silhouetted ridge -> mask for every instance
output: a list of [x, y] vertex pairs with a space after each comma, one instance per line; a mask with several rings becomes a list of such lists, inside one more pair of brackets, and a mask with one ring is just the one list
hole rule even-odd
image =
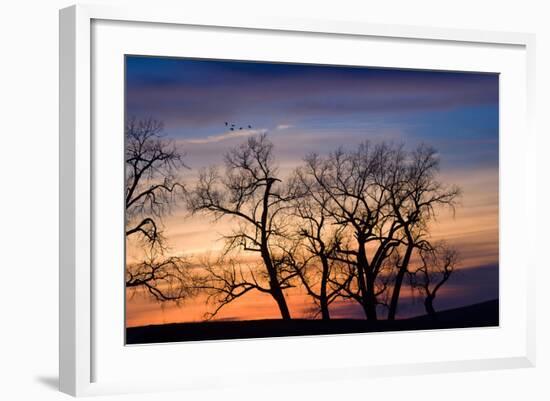
[[474, 327], [490, 327], [499, 325], [499, 303], [497, 299], [473, 305], [437, 312], [437, 322], [427, 315], [406, 319], [391, 321], [384, 320], [374, 321], [351, 319], [335, 319], [327, 321], [317, 320], [298, 319], [288, 320], [276, 319], [241, 321], [216, 321], [145, 326], [126, 329], [127, 344], [140, 344], [189, 341], [275, 337], [327, 334], [363, 333], [374, 332], [439, 329]]

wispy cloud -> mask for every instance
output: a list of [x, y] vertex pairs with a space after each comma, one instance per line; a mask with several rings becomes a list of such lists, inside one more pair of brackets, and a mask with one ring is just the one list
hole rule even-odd
[[265, 129], [241, 129], [243, 130], [229, 131], [222, 134], [216, 135], [211, 135], [204, 138], [195, 138], [185, 139], [181, 142], [187, 143], [196, 144], [202, 144], [215, 143], [226, 140], [235, 138], [246, 137], [254, 135], [263, 134], [268, 131]]
[[[166, 58], [132, 57], [128, 60], [126, 98], [128, 115], [143, 119], [152, 116], [163, 121], [167, 130], [180, 131], [184, 127], [192, 133], [192, 129], [221, 127], [224, 121], [246, 121], [254, 126], [275, 127], [295, 123], [302, 127], [314, 120], [319, 121], [338, 120], [350, 123], [379, 117], [388, 120], [393, 114], [399, 118], [426, 113], [440, 113], [475, 107], [498, 105], [498, 75], [404, 70], [391, 70], [305, 65], [187, 60]], [[465, 121], [473, 120], [469, 116]]]
[[281, 124], [276, 127], [276, 130], [285, 130], [293, 127], [293, 125], [285, 124]]

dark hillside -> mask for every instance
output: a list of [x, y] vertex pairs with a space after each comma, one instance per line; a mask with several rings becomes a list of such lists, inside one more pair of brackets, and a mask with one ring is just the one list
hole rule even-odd
[[299, 319], [288, 321], [277, 319], [242, 321], [215, 321], [146, 326], [130, 328], [126, 329], [127, 344], [139, 344], [188, 341], [275, 337], [327, 334], [362, 333], [392, 331], [417, 330], [499, 326], [499, 306], [498, 299], [473, 305], [439, 312], [436, 322], [427, 315], [407, 319], [392, 321], [374, 321], [351, 319], [336, 319], [328, 321]]

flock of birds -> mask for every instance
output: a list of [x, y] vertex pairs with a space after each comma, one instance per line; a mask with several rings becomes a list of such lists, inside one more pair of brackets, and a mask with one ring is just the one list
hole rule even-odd
[[[227, 122], [225, 122], [225, 126], [228, 127], [229, 127], [230, 130], [233, 131], [236, 129], [236, 124], [231, 123]], [[253, 127], [250, 125], [248, 125], [247, 128], [250, 129]], [[244, 128], [242, 127], [237, 128], [240, 130], [241, 130]]]

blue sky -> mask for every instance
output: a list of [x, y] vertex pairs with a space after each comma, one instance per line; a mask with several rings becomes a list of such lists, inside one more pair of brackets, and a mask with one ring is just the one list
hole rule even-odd
[[[286, 142], [290, 139], [317, 137], [323, 141], [306, 141], [299, 150], [324, 152], [340, 144], [354, 145], [365, 139], [391, 139], [413, 146], [422, 141], [436, 146], [442, 155], [442, 162], [450, 167], [478, 168], [498, 165], [498, 78], [497, 74], [423, 71], [352, 67], [204, 60], [173, 58], [126, 56], [126, 115], [141, 118], [153, 117], [164, 122], [166, 135], [183, 141], [220, 136], [228, 132], [224, 122], [236, 123], [236, 130], [240, 127], [271, 132], [273, 142]], [[232, 145], [234, 140], [224, 141]]]

